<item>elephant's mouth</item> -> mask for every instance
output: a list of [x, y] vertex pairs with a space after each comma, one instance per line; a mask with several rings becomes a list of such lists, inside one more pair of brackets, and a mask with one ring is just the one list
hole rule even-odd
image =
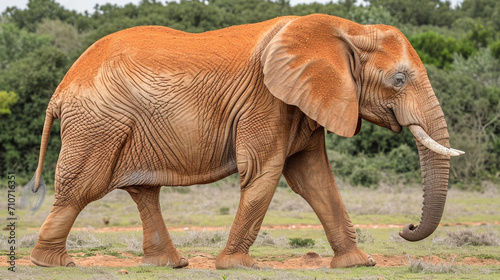
[[387, 106], [384, 111], [375, 111], [365, 110], [360, 112], [361, 118], [376, 125], [387, 128], [396, 133], [400, 133], [402, 130], [402, 126], [406, 126], [400, 124], [395, 114], [393, 109]]
[[390, 111], [388, 115], [387, 113], [387, 119], [384, 120], [385, 124], [385, 126], [395, 133], [400, 133], [402, 130], [402, 125], [397, 121], [397, 117], [393, 109], [391, 108], [389, 108]]
[[398, 123], [396, 121], [393, 121], [389, 122], [388, 128], [394, 132], [396, 133], [400, 133], [402, 130], [402, 126]]

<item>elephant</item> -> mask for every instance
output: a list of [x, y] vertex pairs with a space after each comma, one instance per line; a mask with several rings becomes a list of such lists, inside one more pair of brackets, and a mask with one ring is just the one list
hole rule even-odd
[[239, 206], [225, 247], [216, 258], [216, 268], [223, 269], [244, 266], [258, 269], [259, 265], [250, 255], [248, 250], [255, 240], [282, 173], [291, 189], [305, 199], [319, 218], [334, 254], [330, 267], [375, 266], [375, 260], [357, 247], [355, 231], [340, 195], [325, 149], [325, 133], [330, 132], [345, 137], [352, 137], [360, 131], [363, 119], [398, 133], [407, 126], [414, 134], [420, 158], [424, 197], [420, 224], [407, 224], [399, 235], [410, 241], [422, 240], [434, 232], [440, 222], [446, 198], [450, 158], [464, 152], [450, 148], [446, 122], [421, 60], [404, 35], [394, 27], [383, 25], [363, 25], [330, 15], [313, 14], [305, 16], [285, 16], [258, 23], [236, 26], [195, 34], [158, 26], [133, 27], [105, 36], [87, 49], [70, 68], [50, 99], [43, 128], [38, 168], [25, 191], [37, 192], [44, 185], [41, 175], [50, 132], [54, 119], [61, 120], [61, 148], [55, 172], [55, 200], [49, 215], [41, 227], [37, 242], [31, 253], [31, 262], [41, 266], [75, 266], [66, 249], [66, 239], [77, 216], [86, 205], [117, 189], [126, 190], [137, 205], [143, 228], [143, 262], [177, 268], [187, 266], [189, 261], [176, 250], [161, 215], [159, 198], [160, 186], [185, 186], [214, 182], [235, 173], [239, 173], [241, 193]]

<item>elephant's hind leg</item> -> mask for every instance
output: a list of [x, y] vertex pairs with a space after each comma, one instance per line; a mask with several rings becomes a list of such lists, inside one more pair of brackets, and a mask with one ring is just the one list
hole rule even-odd
[[56, 266], [75, 266], [73, 259], [68, 254], [66, 250], [66, 240], [73, 223], [78, 215], [80, 210], [70, 206], [58, 206], [54, 205], [49, 215], [40, 230], [37, 242], [30, 256], [32, 262], [37, 265], [49, 267]]
[[159, 200], [160, 187], [151, 187], [145, 186], [143, 187], [128, 187], [124, 188], [131, 196], [136, 203], [141, 217], [143, 228], [143, 247], [144, 255], [142, 259], [143, 263], [180, 268], [184, 267], [188, 265], [187, 259], [181, 256], [175, 247], [169, 234], [161, 214], [161, 210]]
[[[66, 241], [71, 228], [79, 213], [85, 208], [87, 204], [104, 196], [108, 192], [103, 190], [98, 184], [87, 188], [83, 187], [86, 191], [82, 193], [80, 188], [72, 187], [73, 186], [88, 186], [89, 184], [82, 183], [81, 179], [68, 180], [64, 186], [59, 182], [64, 179], [56, 176], [55, 191], [56, 189], [56, 199], [52, 207], [52, 210], [40, 229], [37, 242], [30, 256], [33, 263], [40, 266], [76, 266], [73, 260], [68, 254], [66, 250]], [[94, 186], [98, 186], [95, 189], [91, 190]]]

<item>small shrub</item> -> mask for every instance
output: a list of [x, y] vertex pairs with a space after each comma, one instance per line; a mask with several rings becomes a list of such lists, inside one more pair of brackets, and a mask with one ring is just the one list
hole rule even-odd
[[478, 233], [473, 230], [469, 229], [464, 229], [456, 232], [447, 232], [447, 236], [443, 238], [436, 238], [432, 241], [435, 243], [440, 243], [458, 247], [466, 245], [479, 246], [500, 246], [500, 240], [496, 232], [492, 231]]
[[392, 234], [391, 232], [389, 239], [387, 239], [391, 242], [397, 242], [395, 243], [406, 241], [397, 233], [393, 232]]
[[403, 173], [415, 171], [419, 170], [420, 166], [419, 161], [419, 156], [415, 149], [410, 148], [407, 144], [403, 144], [398, 147], [392, 150], [387, 158], [387, 164], [391, 169], [397, 173]]
[[7, 235], [1, 234], [0, 235], [0, 250], [5, 250], [5, 251], [9, 250], [10, 246], [8, 243], [8, 239]]
[[138, 234], [131, 233], [120, 237], [120, 241], [126, 244], [126, 249], [128, 252], [137, 253], [142, 253], [143, 247], [143, 242], [142, 237], [137, 235]]
[[191, 188], [184, 186], [180, 186], [182, 187], [169, 187], [166, 189], [170, 192], [176, 192], [182, 194], [187, 194], [191, 192]]
[[[37, 233], [23, 235], [18, 237], [15, 241], [15, 247], [18, 248], [31, 248], [35, 246], [37, 239], [38, 235], [38, 231]], [[4, 250], [7, 251], [13, 245], [8, 243], [8, 239], [7, 235], [0, 234], [0, 250]]]
[[363, 231], [358, 228], [356, 228], [356, 231], [357, 243], [361, 244], [364, 243], [372, 243], [374, 242], [374, 238], [367, 230]]
[[329, 151], [329, 158], [331, 166], [335, 175], [345, 179], [349, 178], [352, 173], [354, 168], [359, 165], [358, 158], [344, 153], [340, 153], [335, 151]]
[[378, 169], [374, 166], [369, 165], [367, 166], [360, 166], [357, 168], [355, 168], [349, 179], [350, 183], [354, 185], [355, 186], [360, 186], [367, 187], [376, 186], [379, 184], [380, 178], [380, 170]]
[[454, 261], [448, 264], [443, 263], [437, 264], [430, 262], [426, 262], [421, 259], [414, 259], [407, 255], [408, 261], [409, 259], [408, 270], [412, 273], [428, 273], [432, 274], [445, 273], [456, 273], [460, 271], [460, 267], [454, 264]]
[[228, 207], [223, 207], [219, 208], [219, 214], [222, 215], [228, 215], [230, 211], [230, 208]]
[[490, 46], [491, 51], [493, 56], [498, 59], [500, 59], [500, 40], [493, 42]]
[[68, 236], [66, 244], [68, 249], [85, 248], [98, 248], [105, 249], [112, 246], [112, 240], [103, 240], [103, 236], [96, 233], [91, 232], [92, 228], [89, 229], [82, 231], [71, 232]]
[[256, 246], [267, 246], [285, 248], [289, 248], [290, 246], [289, 241], [285, 236], [277, 237], [279, 238], [272, 237], [269, 233], [265, 231], [261, 231], [258, 235], [256, 240], [254, 244]]
[[229, 231], [187, 231], [185, 235], [177, 235], [172, 237], [175, 246], [180, 247], [222, 247], [227, 240], [229, 235]]
[[309, 238], [305, 239], [301, 238], [290, 238], [289, 241], [290, 246], [294, 247], [292, 248], [307, 247], [312, 247], [315, 245], [315, 241], [314, 240]]

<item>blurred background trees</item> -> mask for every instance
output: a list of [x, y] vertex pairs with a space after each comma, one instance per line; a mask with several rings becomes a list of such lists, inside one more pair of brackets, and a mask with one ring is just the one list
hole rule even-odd
[[[467, 151], [466, 155], [452, 159], [451, 186], [468, 189], [481, 189], [481, 183], [486, 180], [500, 183], [500, 0], [465, 0], [455, 8], [447, 0], [370, 0], [359, 3], [355, 0], [343, 0], [327, 4], [312, 3], [292, 6], [285, 0], [217, 0], [168, 2], [152, 0], [144, 0], [138, 5], [130, 4], [120, 7], [112, 4], [96, 5], [93, 11], [83, 13], [67, 10], [53, 0], [30, 0], [27, 9], [9, 8], [1, 12], [0, 23], [0, 169], [4, 172], [16, 172], [21, 184], [30, 179], [36, 168], [40, 142], [46, 107], [53, 92], [71, 65], [86, 48], [103, 36], [122, 29], [140, 25], [161, 25], [190, 32], [201, 32], [241, 24], [258, 22], [284, 15], [305, 15], [313, 13], [324, 13], [350, 19], [362, 24], [386, 24], [396, 26], [407, 36], [426, 66], [431, 82], [446, 115], [453, 147]], [[327, 134], [328, 151], [336, 175], [350, 184], [376, 188], [380, 184], [416, 183], [420, 179], [418, 157], [413, 137], [406, 128], [399, 135], [364, 121], [361, 134], [349, 139]], [[54, 124], [44, 168], [44, 180], [52, 183], [60, 145], [58, 121]]]

